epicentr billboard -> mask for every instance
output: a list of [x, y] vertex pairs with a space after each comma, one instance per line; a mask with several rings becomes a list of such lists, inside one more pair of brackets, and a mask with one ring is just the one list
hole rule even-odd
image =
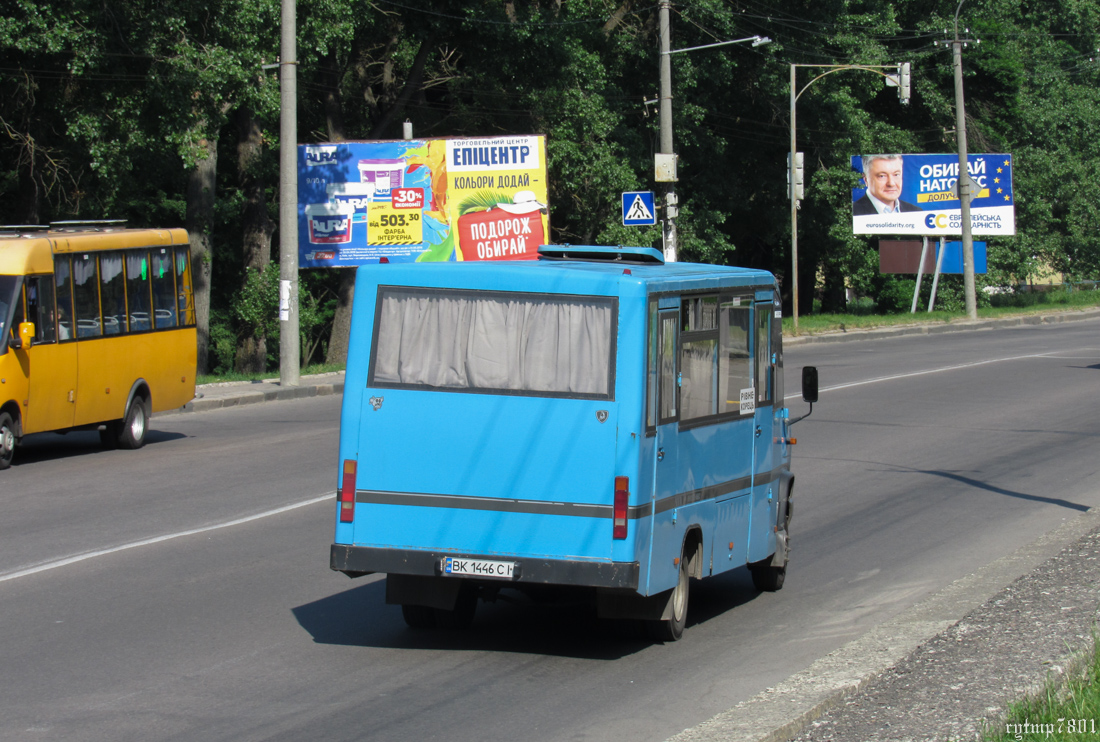
[[536, 259], [538, 246], [545, 243], [549, 234], [545, 140], [542, 135], [347, 142], [298, 146], [299, 266], [304, 267], [350, 266], [387, 260], [391, 262]]

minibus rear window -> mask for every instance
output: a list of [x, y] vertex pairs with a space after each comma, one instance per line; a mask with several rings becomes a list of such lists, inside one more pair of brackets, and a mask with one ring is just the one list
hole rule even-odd
[[594, 399], [612, 399], [617, 302], [613, 297], [418, 288], [384, 286], [379, 288], [370, 373], [371, 386]]

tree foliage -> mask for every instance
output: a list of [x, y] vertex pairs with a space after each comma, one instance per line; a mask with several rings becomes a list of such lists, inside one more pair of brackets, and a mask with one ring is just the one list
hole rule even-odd
[[[866, 151], [955, 152], [955, 103], [950, 51], [941, 42], [953, 36], [957, 10], [961, 36], [972, 40], [963, 53], [969, 150], [1013, 154], [1018, 236], [990, 241], [990, 281], [1023, 283], [1044, 264], [1075, 278], [1096, 278], [1100, 268], [1100, 208], [1091, 188], [1100, 175], [1099, 79], [1100, 0], [964, 0], [903, 0], [881, 5], [857, 0], [683, 0], [673, 5], [672, 48], [680, 49], [760, 34], [775, 40], [768, 46], [738, 44], [673, 55], [673, 133], [679, 164], [681, 258], [770, 268], [789, 287], [790, 216], [785, 170], [789, 139], [790, 64], [820, 66], [798, 68], [798, 147], [806, 153], [806, 196], [799, 214], [800, 306], [837, 309], [851, 290], [891, 302], [898, 283], [877, 274], [877, 241], [851, 234], [849, 156]], [[129, 0], [105, 5], [84, 0], [0, 0], [0, 218], [5, 223], [39, 223], [62, 219], [123, 218], [138, 226], [190, 225], [207, 242], [195, 259], [207, 276], [215, 367], [227, 343], [253, 344], [253, 359], [271, 356], [268, 325], [242, 316], [256, 307], [249, 277], [268, 261], [277, 201], [278, 87], [276, 75], [262, 68], [278, 59], [280, 4], [274, 0]], [[576, 243], [659, 243], [660, 230], [622, 227], [618, 193], [652, 187], [654, 153], [659, 150], [657, 5], [629, 0], [372, 0], [319, 0], [298, 6], [298, 128], [303, 141], [400, 138], [402, 121], [411, 120], [418, 137], [543, 133], [548, 139], [552, 240]], [[348, 283], [335, 271], [308, 278], [311, 349], [325, 347], [323, 328], [340, 310]], [[889, 65], [903, 62], [913, 65], [913, 101], [904, 107], [879, 75], [862, 70], [834, 71], [840, 65]]]

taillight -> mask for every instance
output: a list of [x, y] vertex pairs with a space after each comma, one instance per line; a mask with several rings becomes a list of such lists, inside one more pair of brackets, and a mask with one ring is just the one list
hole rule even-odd
[[355, 509], [356, 474], [357, 465], [354, 459], [346, 459], [343, 463], [343, 474], [339, 496], [339, 521], [345, 523], [354, 521]]
[[613, 539], [620, 540], [627, 538], [627, 519], [629, 496], [629, 482], [628, 477], [615, 477], [615, 486], [613, 510]]

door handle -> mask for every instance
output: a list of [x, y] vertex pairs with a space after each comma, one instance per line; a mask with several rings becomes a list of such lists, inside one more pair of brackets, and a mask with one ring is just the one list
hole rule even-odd
[[657, 454], [657, 459], [658, 461], [662, 461], [665, 455], [664, 450], [663, 448], [659, 448]]
[[760, 437], [762, 433], [762, 429], [759, 425], [755, 429], [755, 437]]

